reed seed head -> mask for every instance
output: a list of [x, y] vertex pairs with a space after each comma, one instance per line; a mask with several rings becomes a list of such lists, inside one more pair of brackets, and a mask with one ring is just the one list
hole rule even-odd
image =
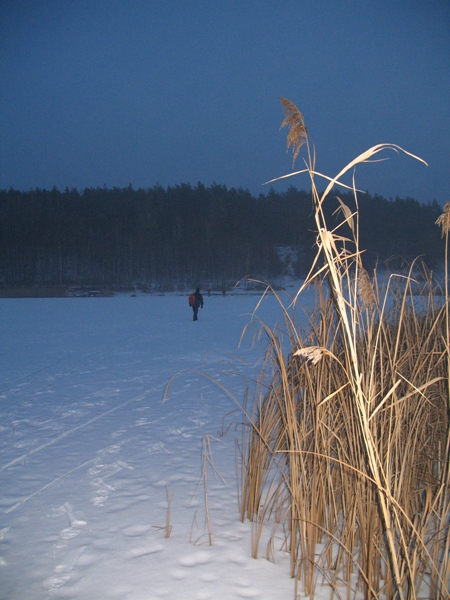
[[375, 294], [373, 288], [370, 278], [366, 270], [362, 266], [358, 273], [358, 294], [362, 302], [363, 308], [366, 308], [375, 304], [376, 302]]
[[312, 362], [312, 364], [317, 364], [322, 358], [326, 354], [328, 354], [325, 348], [318, 346], [309, 346], [311, 347], [306, 347], [299, 349], [293, 353], [293, 356], [302, 356], [308, 361]]
[[307, 142], [307, 129], [305, 125], [303, 116], [294, 103], [285, 98], [280, 98], [283, 109], [285, 113], [285, 117], [280, 128], [287, 126], [289, 127], [289, 132], [287, 138], [287, 151], [292, 145], [293, 153], [293, 165], [298, 156], [301, 146]]
[[450, 229], [450, 202], [447, 202], [444, 206], [444, 212], [440, 215], [436, 221], [436, 224], [441, 227], [442, 231], [442, 237], [443, 237], [449, 233]]

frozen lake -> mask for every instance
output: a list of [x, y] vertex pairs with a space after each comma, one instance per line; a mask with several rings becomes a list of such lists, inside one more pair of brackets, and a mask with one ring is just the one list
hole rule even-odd
[[[0, 598], [7, 600], [42, 599], [115, 599], [228, 600], [234, 598], [273, 600], [294, 598], [294, 583], [289, 577], [288, 558], [278, 551], [277, 563], [251, 559], [251, 525], [239, 521], [235, 445], [240, 414], [232, 400], [198, 371], [208, 374], [232, 391], [240, 402], [244, 398], [245, 382], [231, 373], [236, 368], [250, 377], [263, 350], [260, 344], [252, 348], [250, 333], [238, 349], [241, 334], [258, 300], [258, 296], [205, 296], [205, 307], [194, 324], [186, 295], [73, 299], [0, 299], [0, 490]], [[210, 447], [219, 478], [210, 464], [207, 469], [209, 518], [212, 546], [208, 544], [202, 447]], [[257, 314], [272, 325], [282, 314], [274, 298], [265, 299]], [[177, 373], [166, 402], [162, 402], [167, 382]], [[170, 496], [170, 537], [165, 537], [168, 514], [167, 492]]]

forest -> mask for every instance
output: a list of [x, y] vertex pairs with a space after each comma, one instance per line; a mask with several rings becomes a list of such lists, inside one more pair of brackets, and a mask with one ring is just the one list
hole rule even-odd
[[[145, 189], [121, 188], [88, 188], [80, 192], [75, 189], [18, 191], [13, 189], [0, 191], [0, 286], [72, 286], [104, 288], [136, 288], [146, 290], [184, 289], [196, 285], [224, 290], [245, 276], [272, 281], [288, 273], [300, 278], [306, 275], [312, 263], [316, 236], [311, 193], [291, 187], [282, 193], [271, 189], [256, 197], [246, 190], [215, 184], [209, 187], [199, 183]], [[443, 208], [435, 201], [424, 205], [412, 198], [387, 199], [366, 194], [358, 194], [360, 247], [365, 249], [363, 260], [366, 269], [409, 263], [420, 256], [429, 268], [436, 269], [443, 257], [443, 242], [435, 223]], [[324, 207], [329, 222], [337, 221], [338, 197], [352, 210], [356, 208], [353, 192], [335, 192], [329, 205]], [[283, 251], [290, 248], [290, 263], [286, 263]]]

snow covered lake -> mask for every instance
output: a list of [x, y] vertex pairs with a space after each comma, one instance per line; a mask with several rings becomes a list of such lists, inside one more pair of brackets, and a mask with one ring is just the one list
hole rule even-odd
[[[194, 323], [186, 295], [97, 298], [37, 299], [0, 299], [0, 596], [1, 600], [52, 599], [108, 600], [117, 599], [226, 600], [244, 598], [275, 600], [294, 598], [294, 582], [289, 577], [289, 559], [279, 550], [276, 563], [251, 558], [251, 524], [239, 520], [236, 451], [240, 413], [228, 396], [199, 371], [209, 374], [233, 392], [240, 401], [244, 399], [245, 381], [232, 373], [237, 368], [248, 377], [256, 373], [255, 366], [264, 346], [252, 346], [252, 335], [248, 333], [239, 349], [240, 336], [259, 298], [251, 295], [205, 297], [205, 309], [199, 311], [199, 321]], [[275, 298], [266, 298], [257, 314], [271, 324], [282, 317]], [[205, 507], [204, 448], [211, 452], [219, 477], [207, 463], [208, 521]], [[165, 401], [163, 397], [168, 381], [178, 372]], [[209, 545], [208, 522], [212, 541]]]

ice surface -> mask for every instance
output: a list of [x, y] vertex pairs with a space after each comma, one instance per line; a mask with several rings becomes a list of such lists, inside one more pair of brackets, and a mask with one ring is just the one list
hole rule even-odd
[[[199, 322], [193, 322], [186, 295], [73, 299], [0, 299], [0, 598], [7, 600], [42, 599], [114, 599], [229, 600], [234, 598], [283, 599], [294, 598], [294, 583], [289, 577], [288, 558], [278, 551], [276, 563], [251, 559], [251, 525], [239, 521], [235, 446], [239, 413], [230, 399], [201, 372], [217, 379], [242, 401], [246, 387], [242, 379], [231, 374], [236, 366], [249, 376], [262, 354], [261, 346], [252, 347], [250, 333], [238, 349], [241, 332], [258, 300], [256, 296], [205, 296], [205, 308], [199, 312]], [[208, 542], [202, 463], [203, 440], [209, 441], [214, 463], [222, 479], [209, 466], [207, 474], [211, 546]], [[272, 324], [282, 316], [273, 297], [263, 301], [258, 314]], [[170, 538], [165, 536], [170, 493]], [[178, 373], [163, 403], [164, 390], [174, 374]]]

